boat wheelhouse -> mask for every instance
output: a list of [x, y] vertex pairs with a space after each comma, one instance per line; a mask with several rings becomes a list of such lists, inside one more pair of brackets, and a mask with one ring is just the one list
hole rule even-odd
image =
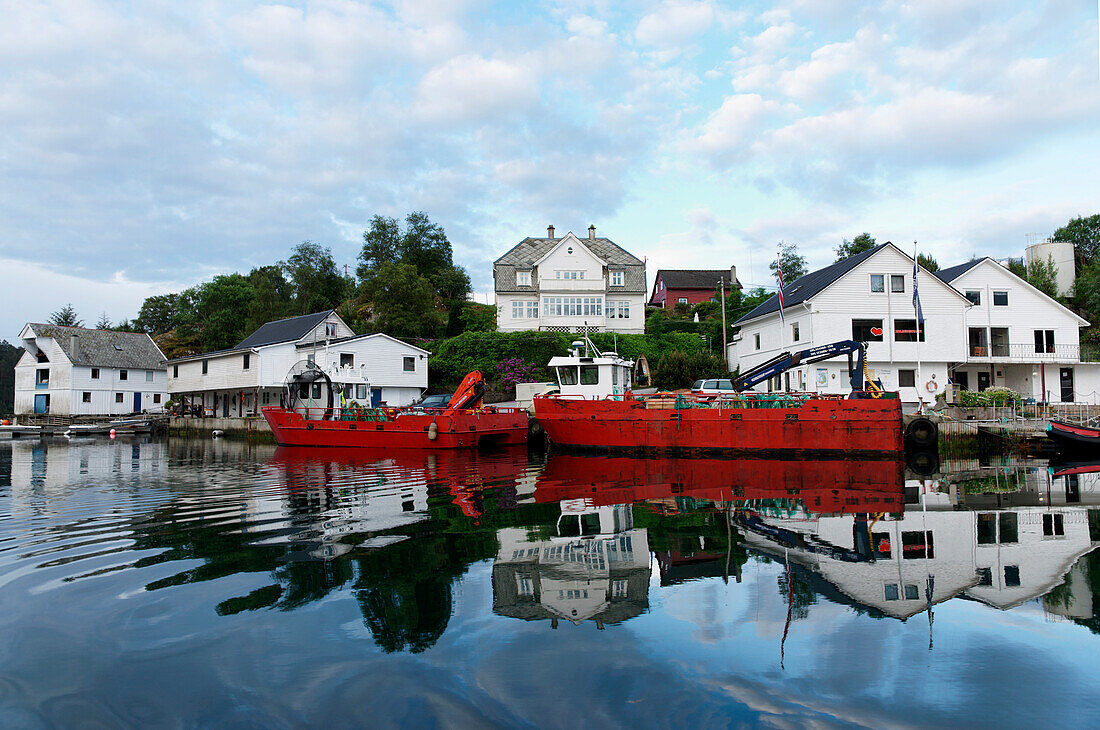
[[570, 355], [553, 357], [547, 365], [555, 372], [560, 395], [568, 397], [598, 398], [620, 396], [631, 390], [634, 362], [620, 357], [615, 351], [600, 352], [586, 335], [583, 340], [573, 341]]

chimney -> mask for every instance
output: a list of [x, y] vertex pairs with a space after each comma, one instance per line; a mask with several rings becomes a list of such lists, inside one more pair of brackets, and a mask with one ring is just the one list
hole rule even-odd
[[555, 236], [554, 234], [555, 230], [553, 225], [549, 225], [547, 229], [547, 236], [550, 240], [554, 240]]
[[79, 337], [77, 334], [70, 334], [70, 351], [74, 358], [78, 356], [77, 349], [78, 349]]
[[596, 230], [594, 225], [590, 225], [588, 230], [589, 232], [589, 241], [595, 241], [596, 236], [595, 235]]

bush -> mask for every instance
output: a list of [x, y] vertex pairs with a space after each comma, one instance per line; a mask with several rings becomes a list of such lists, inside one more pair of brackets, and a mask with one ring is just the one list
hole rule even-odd
[[982, 407], [1012, 405], [1018, 404], [1021, 400], [1021, 395], [1006, 387], [994, 386], [980, 392], [964, 390], [960, 392], [960, 405], [967, 407]]
[[680, 350], [674, 350], [665, 354], [658, 360], [653, 373], [654, 386], [662, 390], [672, 390], [689, 387], [699, 378], [727, 377], [729, 374], [725, 369], [722, 358], [706, 351], [685, 352]]

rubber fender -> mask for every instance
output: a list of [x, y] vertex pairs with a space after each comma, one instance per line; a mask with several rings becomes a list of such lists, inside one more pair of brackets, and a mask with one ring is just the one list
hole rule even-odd
[[938, 428], [936, 424], [928, 418], [918, 417], [910, 421], [905, 430], [905, 439], [910, 443], [919, 446], [930, 446], [937, 443], [938, 439]]
[[431, 442], [437, 439], [438, 433], [438, 425], [433, 421], [428, 428], [428, 437]]

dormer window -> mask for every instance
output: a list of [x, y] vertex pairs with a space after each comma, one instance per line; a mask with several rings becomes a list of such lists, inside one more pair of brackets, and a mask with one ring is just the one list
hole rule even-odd
[[611, 286], [622, 286], [624, 277], [622, 271], [612, 271], [611, 274]]
[[531, 271], [516, 271], [516, 281], [517, 285], [522, 286], [531, 286]]

